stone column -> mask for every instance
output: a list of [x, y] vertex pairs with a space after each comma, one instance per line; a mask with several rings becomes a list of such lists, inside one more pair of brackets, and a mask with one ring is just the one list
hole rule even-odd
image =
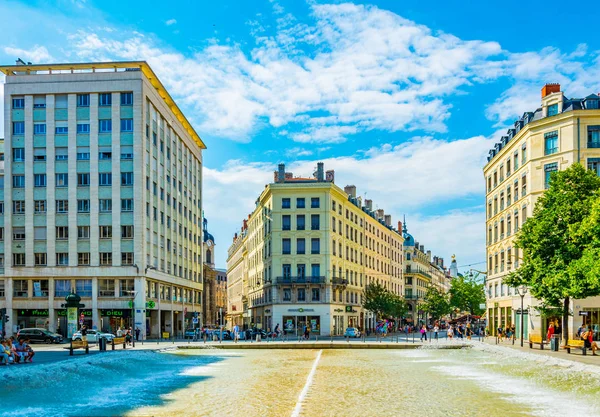
[[145, 338], [146, 332], [146, 321], [145, 317], [146, 301], [145, 277], [136, 277], [134, 281], [134, 289], [136, 296], [134, 302], [134, 310], [135, 314], [134, 319], [134, 332], [135, 328], [139, 328], [143, 339]]
[[92, 328], [95, 329], [101, 330], [101, 326], [98, 307], [98, 300], [99, 286], [97, 277], [92, 277], [92, 307], [91, 305], [92, 312]]
[[57, 319], [56, 312], [54, 308], [54, 304], [55, 284], [54, 278], [49, 278], [48, 289], [49, 293], [48, 298], [49, 324], [49, 331], [55, 332], [57, 327], [56, 324]]

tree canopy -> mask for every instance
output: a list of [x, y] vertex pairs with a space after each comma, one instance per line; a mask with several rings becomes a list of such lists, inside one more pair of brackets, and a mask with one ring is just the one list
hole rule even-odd
[[569, 338], [568, 325], [569, 304], [570, 298], [584, 298], [600, 294], [600, 266], [598, 262], [600, 251], [600, 203], [598, 199], [600, 187], [600, 179], [595, 172], [585, 169], [581, 164], [574, 164], [566, 170], [553, 173], [550, 179], [549, 189], [538, 199], [531, 218], [524, 222], [515, 242], [515, 246], [523, 250], [523, 258], [519, 269], [510, 274], [504, 282], [514, 287], [525, 284], [533, 296], [541, 300], [544, 308], [553, 307], [561, 307], [563, 314], [563, 333], [565, 341]]
[[484, 287], [484, 283], [477, 283], [477, 277], [469, 277], [459, 276], [452, 279], [450, 291], [450, 307], [455, 308], [461, 311], [466, 311], [473, 315], [480, 315], [486, 310], [480, 308], [480, 304], [485, 304], [486, 301]]
[[394, 294], [379, 284], [376, 283], [367, 285], [364, 292], [363, 307], [368, 310], [376, 314], [377, 318], [394, 318], [403, 317], [406, 313], [408, 309], [406, 303], [403, 298]]
[[452, 311], [450, 303], [449, 295], [435, 287], [431, 285], [428, 289], [424, 299], [424, 303], [421, 305], [421, 309], [427, 312], [432, 319], [437, 320], [447, 315]]

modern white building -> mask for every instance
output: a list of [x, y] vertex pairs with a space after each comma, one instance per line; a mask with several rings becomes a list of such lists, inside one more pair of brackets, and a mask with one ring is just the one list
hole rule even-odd
[[4, 93], [5, 180], [0, 191], [0, 261], [5, 273], [0, 278], [0, 309], [5, 309], [9, 320], [4, 329], [9, 336], [19, 327], [44, 327], [66, 333], [66, 311], [62, 306], [66, 295], [74, 291], [82, 297], [81, 319], [92, 328], [114, 331], [120, 326], [136, 326], [148, 337], [184, 332], [195, 312], [201, 313], [202, 287], [202, 151], [206, 146], [146, 62], [115, 62], [76, 64], [30, 65], [19, 60], [16, 65], [0, 67], [6, 78]]

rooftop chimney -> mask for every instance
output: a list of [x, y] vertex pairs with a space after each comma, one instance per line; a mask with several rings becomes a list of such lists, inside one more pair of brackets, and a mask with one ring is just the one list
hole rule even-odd
[[285, 182], [285, 164], [282, 163], [278, 165], [278, 173], [277, 182], [281, 183]]
[[348, 185], [344, 187], [344, 192], [348, 195], [353, 198], [356, 198], [356, 186], [352, 185]]
[[383, 220], [385, 214], [383, 209], [377, 209], [376, 212], [376, 218], [380, 220]]
[[363, 197], [359, 196], [357, 198], [357, 203], [359, 208], [362, 208], [362, 198]]
[[372, 211], [372, 200], [368, 199], [365, 199], [365, 206], [367, 209]]
[[541, 97], [543, 98], [550, 94], [558, 92], [560, 92], [560, 84], [558, 83], [548, 83], [542, 88], [541, 93]]
[[401, 232], [402, 232], [402, 228], [403, 226], [401, 221], [398, 221], [397, 223], [398, 227], [398, 231]]
[[385, 215], [384, 218], [385, 224], [390, 227], [391, 227], [392, 223], [392, 220], [391, 215], [387, 214], [389, 215]]
[[424, 245], [420, 245], [420, 251], [423, 252], [424, 252]]
[[432, 254], [431, 250], [428, 250], [426, 253], [429, 261], [431, 262], [431, 258]]
[[322, 162], [318, 162], [317, 165], [317, 181], [319, 182], [323, 182], [324, 180], [324, 163]]

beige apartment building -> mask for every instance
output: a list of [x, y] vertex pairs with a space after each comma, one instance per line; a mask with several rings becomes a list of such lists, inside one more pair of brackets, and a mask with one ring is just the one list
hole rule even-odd
[[[489, 330], [495, 333], [497, 328], [515, 324], [520, 335], [520, 308], [521, 298], [515, 289], [504, 284], [504, 278], [520, 265], [522, 253], [512, 244], [521, 226], [532, 213], [536, 200], [548, 187], [551, 173], [578, 162], [600, 174], [600, 112], [598, 95], [592, 94], [585, 98], [567, 98], [558, 84], [547, 84], [542, 88], [541, 106], [534, 111], [525, 113], [506, 133], [490, 152], [484, 170], [486, 189], [486, 228], [488, 275], [486, 284], [487, 296], [487, 316]], [[524, 300], [524, 333], [546, 334], [547, 318], [542, 317], [534, 307], [539, 302], [526, 294]], [[572, 304], [574, 325], [569, 327], [574, 330], [582, 322], [578, 311], [588, 311], [593, 324], [599, 325], [600, 298], [596, 297], [583, 300], [573, 300]]]
[[297, 335], [306, 326], [310, 327], [313, 335], [341, 335], [348, 326], [373, 328], [376, 321], [372, 314], [362, 308], [363, 290], [367, 284], [377, 282], [396, 294], [404, 295], [403, 266], [403, 238], [401, 232], [393, 228], [391, 217], [382, 210], [373, 210], [371, 201], [356, 196], [356, 187], [348, 186], [343, 189], [334, 184], [334, 171], [326, 171], [320, 162], [313, 177], [295, 177], [280, 164], [274, 176], [274, 182], [267, 185], [256, 201], [256, 208], [243, 222], [241, 231], [236, 235], [228, 253], [227, 267], [228, 287], [228, 314], [232, 323], [273, 330], [277, 324], [289, 334]]
[[89, 327], [114, 332], [123, 325], [140, 328], [142, 335], [156, 337], [164, 333], [181, 334], [189, 324], [193, 314], [201, 312], [202, 288], [202, 151], [205, 145], [155, 74], [146, 62], [116, 62], [33, 65], [18, 61], [17, 65], [0, 67], [6, 78], [4, 93], [5, 180], [0, 191], [0, 267], [4, 268], [0, 280], [0, 309], [5, 309], [9, 320], [5, 330], [8, 335], [23, 327], [43, 327], [66, 334], [66, 309], [62, 306], [66, 295], [75, 291], [82, 299], [81, 318]]

